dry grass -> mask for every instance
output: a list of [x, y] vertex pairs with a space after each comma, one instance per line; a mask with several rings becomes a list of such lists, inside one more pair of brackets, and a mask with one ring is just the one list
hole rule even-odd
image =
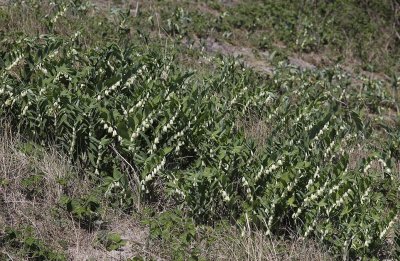
[[[29, 155], [22, 153], [19, 147], [22, 143], [20, 137], [12, 134], [8, 129], [0, 133], [0, 210], [0, 252], [12, 260], [19, 260], [28, 258], [13, 250], [1, 245], [1, 237], [7, 226], [16, 229], [22, 229], [29, 226], [33, 228], [35, 237], [39, 239], [52, 249], [68, 254], [68, 260], [125, 260], [135, 255], [135, 251], [140, 251], [144, 248], [147, 235], [145, 228], [140, 227], [136, 222], [115, 210], [105, 208], [102, 219], [106, 223], [105, 227], [99, 227], [89, 230], [81, 228], [80, 224], [70, 214], [59, 207], [61, 196], [78, 197], [87, 193], [94, 187], [89, 180], [79, 177], [76, 170], [68, 163], [65, 157], [54, 150], [44, 151], [38, 155]], [[121, 234], [123, 238], [130, 241], [122, 251], [107, 251], [104, 246], [98, 243], [98, 236], [101, 230], [110, 231]], [[31, 180], [36, 174], [44, 177], [37, 183], [26, 185], [26, 180]], [[135, 247], [131, 246], [133, 241], [138, 242]], [[60, 180], [69, 184], [60, 185]]]
[[[28, 226], [33, 227], [36, 235], [44, 241], [50, 244], [56, 249], [62, 249], [58, 239], [66, 240], [68, 245], [79, 245], [79, 238], [82, 237], [71, 218], [66, 215], [62, 217], [65, 224], [60, 226], [51, 214], [53, 209], [58, 203], [63, 192], [58, 180], [67, 178], [71, 172], [71, 167], [66, 164], [60, 155], [53, 151], [46, 152], [39, 158], [26, 155], [17, 149], [21, 142], [19, 137], [11, 134], [10, 131], [4, 131], [0, 137], [0, 179], [2, 182], [0, 189], [0, 201], [4, 210], [0, 214], [0, 216], [3, 221], [2, 227], [22, 228]], [[88, 184], [82, 181], [79, 186], [72, 184], [70, 194], [81, 193], [87, 189]], [[43, 178], [35, 184], [35, 188], [23, 184], [40, 173]], [[34, 192], [30, 191], [32, 189], [38, 189]], [[79, 191], [73, 191], [79, 188]]]
[[316, 244], [312, 242], [299, 239], [287, 241], [279, 240], [266, 236], [264, 232], [256, 230], [242, 236], [237, 229], [230, 229], [217, 240], [216, 245], [216, 260], [242, 260], [251, 261], [274, 260], [334, 260], [327, 253], [318, 248]]
[[[5, 6], [4, 11], [8, 16], [6, 22], [0, 25], [0, 30], [10, 30], [18, 32], [22, 32], [27, 35], [42, 34], [46, 32], [46, 28], [42, 24], [38, 23], [37, 19], [34, 14], [35, 14], [35, 10], [33, 10], [30, 6], [26, 5], [22, 5], [21, 4], [22, 8], [12, 6], [10, 1], [3, 1], [3, 3], [0, 3], [0, 7]], [[51, 7], [43, 5], [40, 5], [41, 11], [46, 10], [51, 10]]]
[[265, 147], [265, 145], [266, 141], [271, 134], [272, 129], [269, 123], [255, 115], [254, 116], [250, 116], [248, 120], [247, 121], [240, 119], [236, 122], [236, 126], [240, 129], [243, 128], [244, 132], [246, 138], [254, 141], [256, 145], [258, 151], [262, 151]]

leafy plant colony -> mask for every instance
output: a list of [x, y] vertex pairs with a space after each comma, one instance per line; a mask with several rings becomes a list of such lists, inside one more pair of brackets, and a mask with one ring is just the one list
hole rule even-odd
[[[35, 36], [20, 34], [2, 38], [0, 50], [0, 114], [27, 138], [43, 144], [54, 144], [70, 157], [70, 161], [81, 166], [87, 176], [96, 181], [104, 197], [129, 212], [139, 209], [138, 202], [154, 202], [162, 198], [183, 211], [198, 224], [213, 226], [221, 219], [235, 220], [242, 227], [252, 226], [262, 229], [266, 236], [287, 234], [292, 231], [305, 238], [311, 238], [327, 247], [335, 257], [372, 258], [395, 257], [398, 236], [394, 231], [398, 228], [400, 188], [398, 170], [400, 136], [397, 120], [389, 121], [386, 116], [392, 112], [398, 115], [398, 103], [389, 90], [399, 85], [399, 77], [390, 82], [351, 75], [338, 66], [315, 70], [302, 70], [283, 62], [277, 63], [272, 75], [261, 75], [236, 60], [222, 57], [210, 57], [213, 73], [202, 78], [201, 72], [182, 66], [181, 57], [165, 46], [160, 53], [158, 45], [146, 44], [151, 36], [138, 31], [139, 42], [127, 43], [129, 13], [116, 10], [119, 40], [88, 45], [84, 32], [77, 30], [65, 36], [58, 33], [57, 24], [65, 22], [67, 16], [83, 17], [90, 6], [78, 1], [60, 1], [53, 4], [51, 13], [40, 21], [48, 33]], [[85, 217], [89, 225], [96, 217], [96, 207], [88, 201], [81, 203], [65, 197], [63, 203], [78, 218]], [[246, 127], [254, 118], [268, 126], [267, 135], [261, 141], [246, 132]], [[181, 33], [185, 21], [176, 16], [168, 20], [165, 31], [172, 35]], [[32, 1], [30, 9], [39, 8]], [[27, 5], [16, 1], [18, 7]]]

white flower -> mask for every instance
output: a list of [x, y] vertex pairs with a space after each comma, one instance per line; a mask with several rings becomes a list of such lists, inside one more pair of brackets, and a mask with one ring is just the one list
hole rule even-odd
[[383, 159], [379, 159], [378, 162], [381, 163], [385, 168], [387, 164], [386, 163]]
[[269, 229], [272, 225], [273, 220], [273, 216], [270, 216], [268, 222], [268, 227]]
[[300, 208], [296, 211], [297, 212], [293, 214], [292, 217], [296, 218], [302, 213], [302, 209]]
[[28, 105], [26, 106], [25, 106], [22, 112], [22, 115], [25, 115], [28, 109]]
[[320, 170], [318, 165], [317, 167], [314, 175], [314, 179], [319, 178], [319, 170]]
[[[142, 103], [141, 99], [135, 106], [137, 108], [141, 107]], [[133, 111], [133, 107], [131, 110]]]
[[147, 175], [145, 178], [145, 182], [147, 182], [151, 181], [152, 177], [151, 175]]
[[379, 238], [382, 239], [390, 228], [393, 226], [396, 221], [398, 217], [399, 216], [395, 216], [384, 229], [380, 234]]
[[136, 132], [135, 131], [132, 135], [131, 140], [132, 140], [138, 137], [140, 135]]
[[307, 191], [312, 184], [313, 184], [313, 180], [311, 179], [310, 178], [306, 186]]
[[230, 198], [226, 191], [222, 190], [222, 194], [223, 200], [227, 202], [230, 201]]

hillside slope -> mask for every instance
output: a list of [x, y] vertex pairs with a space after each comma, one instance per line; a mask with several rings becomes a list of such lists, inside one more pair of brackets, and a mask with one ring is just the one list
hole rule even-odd
[[67, 260], [260, 260], [397, 259], [399, 255], [400, 144], [399, 99], [400, 71], [399, 2], [394, 0], [376, 1], [170, 1], [29, 1], [2, 1], [0, 9], [0, 109], [2, 137], [0, 179], [0, 244], [0, 259]]

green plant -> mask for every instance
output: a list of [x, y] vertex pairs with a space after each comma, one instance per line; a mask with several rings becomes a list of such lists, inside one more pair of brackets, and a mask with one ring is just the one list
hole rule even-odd
[[[19, 257], [24, 259], [26, 258], [32, 260], [67, 260], [64, 254], [55, 251], [50, 248], [33, 234], [33, 230], [30, 226], [24, 229], [20, 229], [6, 228], [4, 236], [0, 234], [0, 247], [6, 246], [17, 249], [19, 254]], [[7, 260], [8, 256], [4, 256], [2, 252], [0, 257]]]
[[107, 251], [117, 250], [122, 247], [126, 244], [126, 241], [122, 239], [120, 235], [116, 233], [104, 233], [99, 235], [99, 240], [102, 245], [104, 245]]
[[[398, 180], [395, 174], [395, 162], [398, 157], [395, 129], [384, 121], [370, 121], [368, 115], [382, 116], [383, 111], [393, 108], [396, 103], [386, 92], [382, 82], [360, 78], [360, 87], [344, 72], [337, 67], [312, 71], [302, 71], [281, 62], [271, 76], [261, 76], [232, 59], [213, 58], [213, 72], [203, 79], [179, 63], [174, 54], [160, 52], [157, 45], [151, 47], [149, 34], [142, 34], [145, 46], [116, 44], [130, 33], [126, 26], [131, 18], [128, 13], [117, 12], [120, 16], [115, 22], [121, 29], [113, 42], [91, 47], [85, 45], [83, 36], [77, 32], [67, 39], [56, 34], [58, 19], [63, 19], [64, 7], [74, 13], [77, 5], [57, 5], [57, 12], [47, 18], [49, 34], [32, 37], [23, 35], [6, 40], [0, 50], [0, 115], [8, 118], [27, 137], [44, 143], [54, 142], [99, 185], [98, 193], [107, 196], [113, 206], [122, 206], [126, 212], [134, 209], [135, 195], [150, 202], [167, 195], [191, 216], [186, 220], [178, 218], [182, 213], [166, 214], [160, 217], [161, 227], [151, 227], [155, 236], [168, 239], [168, 233], [183, 233], [175, 248], [178, 258], [177, 248], [184, 246], [191, 257], [199, 257], [191, 244], [196, 234], [195, 224], [213, 224], [224, 218], [236, 219], [241, 223], [249, 222], [269, 234], [281, 234], [290, 229], [301, 235], [318, 240], [330, 247], [336, 256], [380, 258], [388, 253], [380, 253], [387, 241], [387, 235], [397, 221], [399, 209]], [[219, 30], [243, 29], [253, 31], [272, 29], [283, 32], [278, 36], [293, 45], [297, 36], [301, 51], [315, 51], [327, 38], [314, 21], [297, 15], [293, 9], [284, 10], [284, 3], [270, 3], [266, 5], [239, 5], [231, 8], [240, 14], [217, 18]], [[90, 229], [100, 218], [100, 194], [74, 198], [64, 197], [60, 203], [78, 221]], [[254, 141], [246, 138], [246, 130], [240, 122], [248, 123], [254, 118], [262, 120], [269, 128], [269, 135], [263, 139], [264, 149], [257, 149]], [[187, 11], [178, 7], [165, 29], [169, 35], [187, 35], [191, 19]], [[29, 188], [40, 183], [40, 175], [26, 181]], [[378, 125], [391, 134], [383, 138], [375, 131]], [[272, 27], [260, 19], [272, 11]], [[286, 22], [276, 15], [281, 12], [290, 18]], [[177, 223], [184, 224], [180, 232], [173, 231]], [[357, 155], [357, 149], [363, 149], [363, 155]]]
[[199, 234], [197, 230], [196, 225], [192, 219], [183, 217], [183, 212], [176, 210], [168, 211], [144, 221], [150, 228], [150, 233], [152, 238], [155, 242], [160, 241], [169, 248], [167, 251], [169, 256], [176, 260], [202, 260], [200, 249], [196, 245], [196, 240], [199, 240]]
[[79, 223], [82, 228], [90, 229], [96, 225], [100, 219], [100, 208], [101, 206], [99, 202], [98, 198], [92, 195], [93, 196], [89, 196], [80, 198], [70, 198], [66, 196], [63, 196], [60, 201], [61, 206], [73, 216]]

